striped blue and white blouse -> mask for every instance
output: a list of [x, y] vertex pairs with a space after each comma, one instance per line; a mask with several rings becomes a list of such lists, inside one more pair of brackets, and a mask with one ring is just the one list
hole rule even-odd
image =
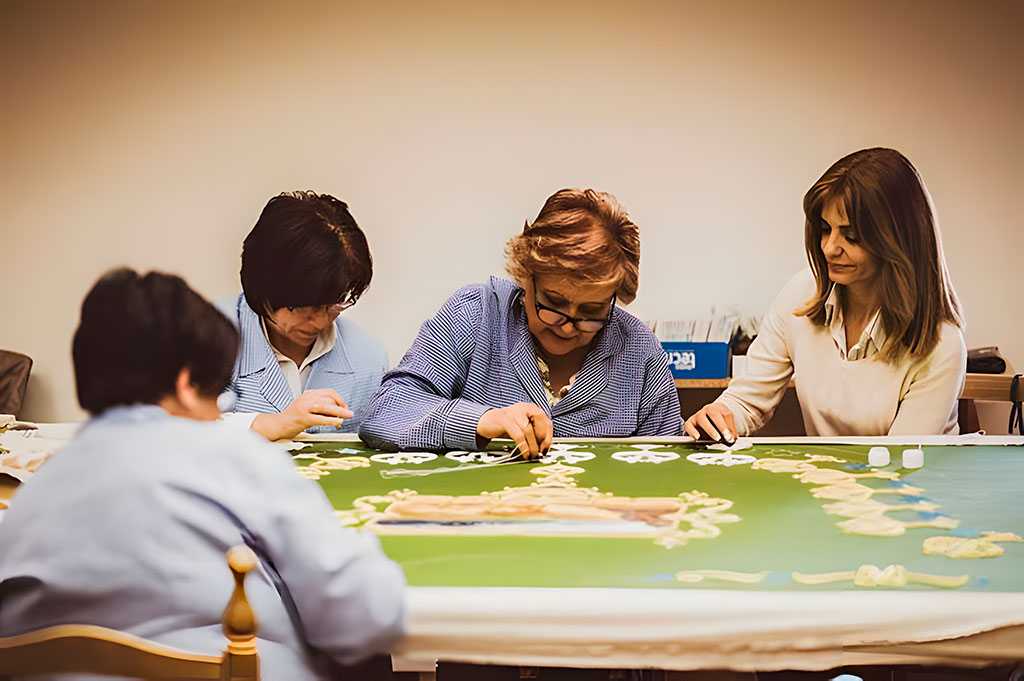
[[548, 404], [522, 302], [523, 289], [510, 280], [492, 277], [488, 283], [470, 285], [458, 290], [432, 318], [427, 320], [399, 365], [385, 375], [381, 387], [367, 405], [359, 434], [368, 445], [381, 449], [473, 450], [479, 448], [475, 427], [486, 410], [531, 401], [546, 411], [553, 421], [555, 437], [620, 437], [640, 435], [678, 435], [681, 431], [680, 407], [665, 353], [651, 331], [642, 322], [620, 308], [615, 308], [609, 323], [601, 333], [567, 394], [554, 407]]
[[[334, 323], [336, 339], [329, 351], [313, 361], [305, 390], [329, 388], [338, 392], [355, 415], [339, 429], [322, 426], [310, 427], [307, 432], [338, 432], [355, 433], [366, 410], [366, 403], [380, 385], [381, 379], [389, 365], [387, 351], [381, 342], [350, 320], [338, 316]], [[238, 328], [240, 335], [239, 355], [234, 368], [229, 388], [236, 398], [230, 411], [250, 414], [283, 412], [296, 397], [263, 330], [259, 316], [248, 306], [243, 293], [235, 297], [219, 300], [214, 303]]]

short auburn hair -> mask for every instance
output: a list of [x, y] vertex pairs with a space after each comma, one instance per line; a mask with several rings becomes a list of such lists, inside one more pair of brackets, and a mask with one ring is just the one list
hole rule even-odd
[[819, 324], [825, 323], [825, 305], [832, 285], [828, 275], [828, 264], [821, 245], [823, 207], [834, 201], [840, 202], [863, 248], [879, 259], [880, 317], [887, 339], [877, 356], [884, 361], [895, 361], [906, 355], [927, 356], [938, 343], [943, 322], [950, 322], [962, 328], [964, 324], [960, 301], [952, 285], [944, 257], [937, 222], [930, 197], [918, 172], [907, 158], [894, 149], [872, 148], [852, 153], [833, 164], [809, 190], [803, 200], [805, 219], [805, 251], [817, 285], [815, 296], [794, 312]]
[[624, 207], [610, 194], [589, 189], [562, 189], [549, 197], [533, 223], [527, 222], [522, 233], [512, 238], [506, 245], [506, 270], [519, 284], [524, 284], [535, 274], [571, 274], [593, 283], [617, 282], [616, 299], [627, 304], [636, 298], [640, 249], [638, 228], [630, 219]]
[[372, 277], [372, 259], [366, 238], [349, 211], [347, 204], [329, 195], [304, 191], [283, 193], [270, 199], [243, 244], [240, 275], [243, 292], [251, 309], [261, 316], [280, 308], [355, 302], [368, 287]]
[[72, 353], [78, 399], [81, 406], [94, 416], [113, 406], [137, 404], [155, 404], [175, 391], [177, 377], [183, 368], [188, 368], [192, 382], [203, 396], [217, 396], [227, 388], [232, 373], [239, 342], [238, 334], [233, 324], [210, 303], [189, 287], [185, 281], [176, 275], [154, 272], [141, 275], [127, 267], [106, 273], [93, 286], [82, 303], [80, 321], [73, 340]]

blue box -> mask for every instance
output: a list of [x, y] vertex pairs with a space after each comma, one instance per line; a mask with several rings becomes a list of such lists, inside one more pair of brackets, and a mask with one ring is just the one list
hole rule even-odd
[[724, 342], [692, 342], [664, 341], [660, 343], [668, 355], [670, 370], [674, 378], [693, 379], [704, 379], [725, 378], [729, 376], [730, 352], [729, 344]]

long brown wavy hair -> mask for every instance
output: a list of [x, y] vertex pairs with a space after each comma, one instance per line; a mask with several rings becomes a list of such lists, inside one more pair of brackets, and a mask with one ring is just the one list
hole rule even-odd
[[950, 322], [963, 329], [964, 321], [960, 302], [950, 280], [932, 203], [918, 172], [906, 157], [891, 148], [873, 148], [852, 153], [833, 164], [805, 195], [803, 202], [805, 217], [805, 251], [817, 285], [816, 295], [793, 313], [799, 316], [806, 316], [822, 326], [825, 322], [825, 305], [831, 286], [826, 259], [821, 244], [823, 207], [833, 201], [840, 201], [862, 246], [879, 260], [880, 315], [887, 339], [878, 353], [879, 360], [894, 362], [908, 354], [923, 357], [928, 355], [939, 341], [942, 323]]

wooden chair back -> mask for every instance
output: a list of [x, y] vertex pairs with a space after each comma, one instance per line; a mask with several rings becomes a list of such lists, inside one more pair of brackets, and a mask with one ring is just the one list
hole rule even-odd
[[244, 577], [257, 563], [256, 557], [247, 546], [235, 546], [227, 553], [227, 560], [235, 580], [235, 587], [222, 617], [223, 629], [228, 641], [222, 656], [192, 654], [119, 631], [98, 626], [73, 624], [53, 626], [10, 637], [0, 637], [0, 678], [49, 674], [77, 673], [150, 679], [212, 680], [227, 681], [259, 681], [259, 663], [255, 640], [256, 620], [244, 591]]
[[0, 414], [11, 414], [17, 416], [21, 410], [26, 391], [33, 360], [28, 356], [16, 352], [0, 349]]

